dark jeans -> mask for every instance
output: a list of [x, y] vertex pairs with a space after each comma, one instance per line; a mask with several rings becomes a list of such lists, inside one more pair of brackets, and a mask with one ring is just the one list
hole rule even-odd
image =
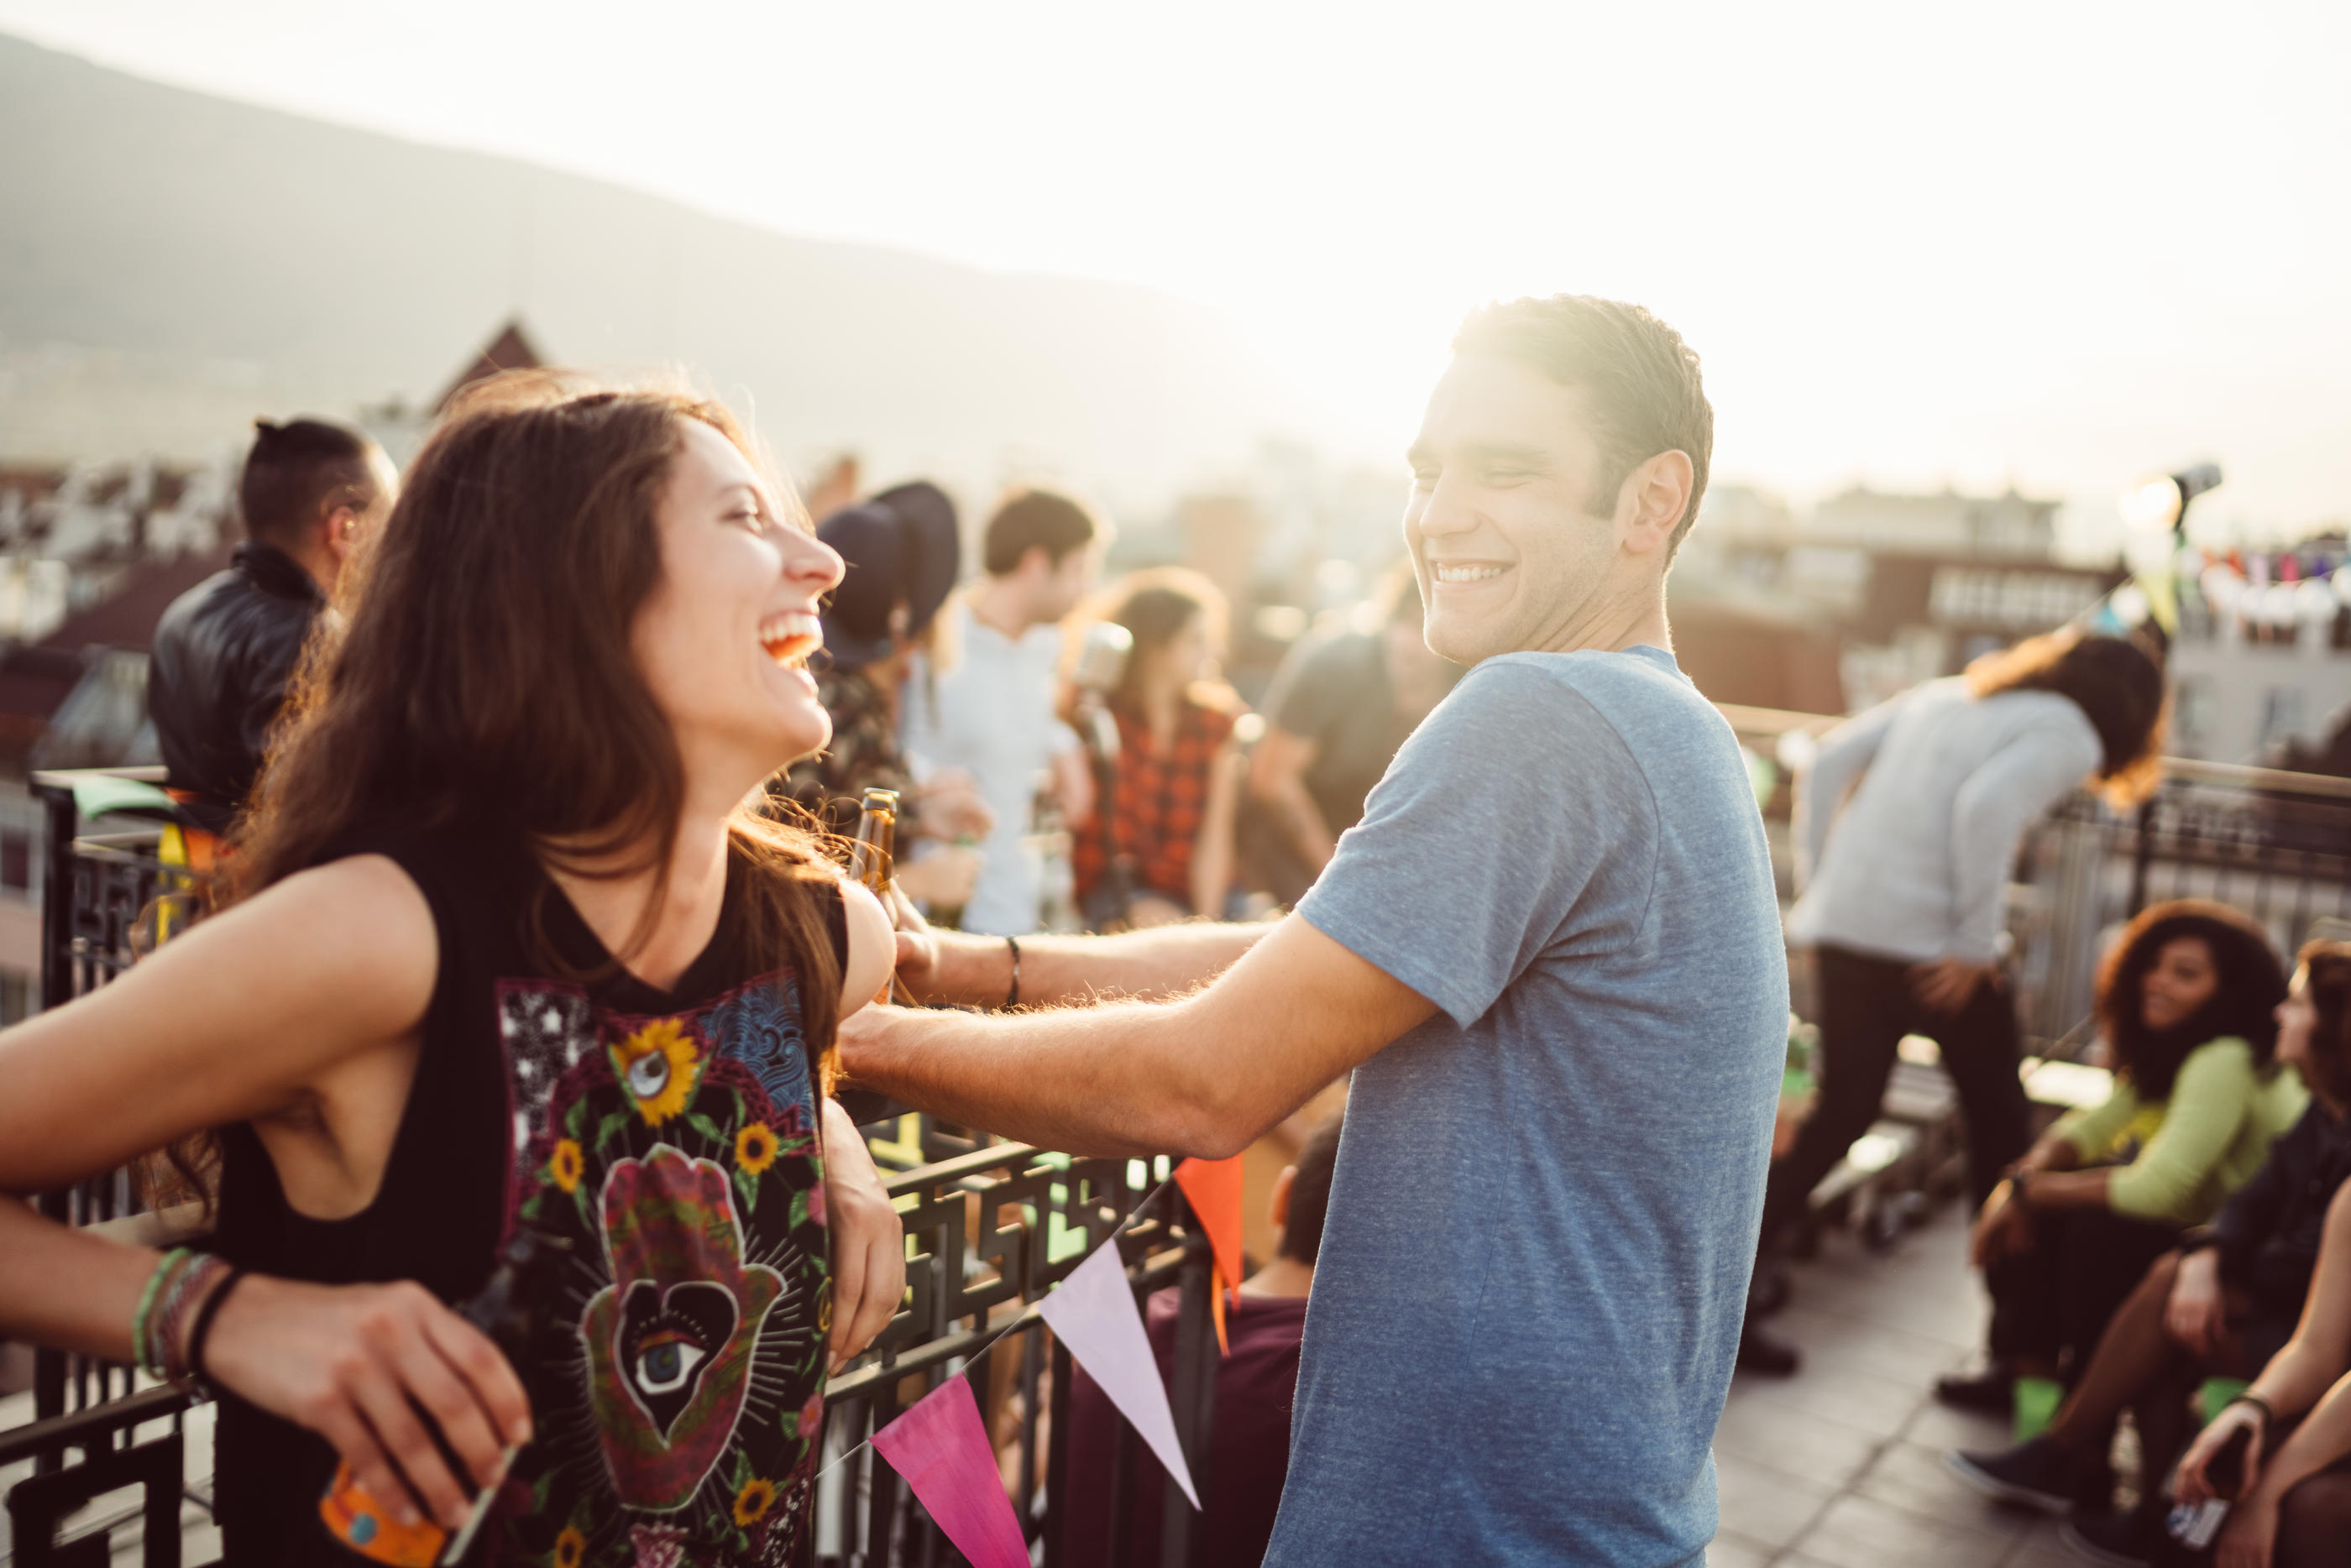
[[2178, 1228], [2121, 1215], [2105, 1208], [2037, 1211], [2032, 1215], [2033, 1244], [1987, 1269], [1986, 1281], [1994, 1303], [1989, 1348], [1995, 1362], [2031, 1360], [2056, 1366], [2069, 1357], [2077, 1375], [2125, 1300], [2137, 1288], [2153, 1262], [2179, 1243]]
[[1810, 1192], [1876, 1120], [1902, 1036], [1912, 1033], [1934, 1038], [1959, 1095], [1968, 1137], [1970, 1178], [1979, 1205], [2006, 1167], [2029, 1147], [2028, 1105], [2018, 1077], [2020, 1033], [2010, 993], [2001, 987], [1983, 983], [1957, 1014], [1932, 1014], [1909, 994], [1907, 964], [1823, 945], [1816, 950], [1822, 1052], [1820, 1099], [1790, 1153], [1771, 1168], [1762, 1221], [1762, 1241], [1768, 1249], [1783, 1227], [1802, 1216]]

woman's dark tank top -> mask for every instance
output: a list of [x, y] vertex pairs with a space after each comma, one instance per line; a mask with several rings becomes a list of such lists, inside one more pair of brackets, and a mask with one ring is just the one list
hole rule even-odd
[[[449, 833], [347, 844], [337, 854], [382, 853], [399, 864], [425, 896], [438, 930], [439, 970], [408, 1099], [377, 1198], [355, 1217], [322, 1222], [292, 1210], [259, 1137], [246, 1125], [225, 1129], [218, 1247], [235, 1263], [256, 1272], [326, 1283], [415, 1280], [454, 1304], [483, 1290], [503, 1245], [522, 1228], [551, 1241], [558, 1267], [535, 1272], [528, 1348], [517, 1366], [531, 1398], [537, 1438], [517, 1459], [471, 1561], [560, 1565], [794, 1563], [810, 1560], [810, 1500], [820, 1434], [830, 1283], [814, 1072], [794, 974], [742, 939], [746, 865], [733, 863], [718, 931], [670, 992], [658, 992], [621, 969], [533, 859], [513, 840]], [[336, 1469], [332, 1449], [316, 1435], [225, 1396], [216, 1446], [217, 1511], [231, 1563], [356, 1563], [320, 1525], [318, 1505]], [[836, 888], [828, 912], [836, 956], [846, 961], [845, 919]]]

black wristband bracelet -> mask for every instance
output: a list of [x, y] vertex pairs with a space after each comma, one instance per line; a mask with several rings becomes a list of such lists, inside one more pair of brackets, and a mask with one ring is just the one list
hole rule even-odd
[[1017, 938], [1007, 935], [1006, 940], [1009, 954], [1011, 969], [1008, 993], [1003, 1007], [1007, 1010], [1015, 1008], [1019, 1004], [1020, 977], [1020, 950]]
[[211, 1381], [204, 1361], [204, 1348], [218, 1312], [231, 1293], [246, 1275], [244, 1270], [232, 1268], [201, 1305], [190, 1328], [184, 1365], [198, 1380], [209, 1385]]
[[2265, 1398], [2249, 1389], [2240, 1392], [2225, 1403], [2223, 1409], [2228, 1405], [2243, 1404], [2252, 1407], [2260, 1412], [2262, 1424], [2265, 1431], [2274, 1419], [2274, 1412]]

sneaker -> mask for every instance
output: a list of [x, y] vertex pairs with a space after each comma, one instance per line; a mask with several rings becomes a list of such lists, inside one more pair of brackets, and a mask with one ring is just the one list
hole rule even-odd
[[2038, 1438], [1998, 1453], [1959, 1451], [1949, 1455], [1947, 1463], [1961, 1480], [1996, 1500], [2062, 1517], [2074, 1511], [2079, 1464], [2046, 1438]]
[[1792, 1376], [1801, 1366], [1802, 1354], [1794, 1347], [1767, 1334], [1750, 1320], [1743, 1325], [1735, 1360], [1737, 1368], [1764, 1376], [1782, 1377]]
[[1933, 1392], [1937, 1401], [1950, 1407], [2008, 1417], [2012, 1410], [2014, 1377], [2006, 1368], [1996, 1365], [1981, 1373], [1970, 1376], [1947, 1376], [1937, 1379]]
[[2153, 1563], [2161, 1533], [2152, 1516], [2142, 1510], [2122, 1512], [2077, 1513], [2059, 1526], [2059, 1538], [2068, 1548], [2083, 1558], [2115, 1568], [2146, 1568]]

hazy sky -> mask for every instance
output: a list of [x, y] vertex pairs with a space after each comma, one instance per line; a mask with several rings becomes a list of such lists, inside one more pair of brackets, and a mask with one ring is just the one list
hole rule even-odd
[[2157, 467], [2212, 456], [2230, 472], [2211, 518], [2291, 528], [2351, 514], [2351, 254], [2350, 6], [2335, 4], [1814, 5], [1233, 5], [677, 4], [266, 0], [0, 0], [0, 27], [151, 77], [350, 123], [597, 174], [789, 231], [903, 245], [993, 266], [1134, 279], [1207, 301], [1238, 317], [1295, 384], [1300, 431], [1382, 457], [1402, 448], [1454, 321], [1484, 297], [1566, 288], [1638, 298], [1680, 327], [1703, 356], [1719, 414], [1718, 471], [1809, 493], [1846, 483], [2019, 484], [2104, 506], [2126, 483]]

